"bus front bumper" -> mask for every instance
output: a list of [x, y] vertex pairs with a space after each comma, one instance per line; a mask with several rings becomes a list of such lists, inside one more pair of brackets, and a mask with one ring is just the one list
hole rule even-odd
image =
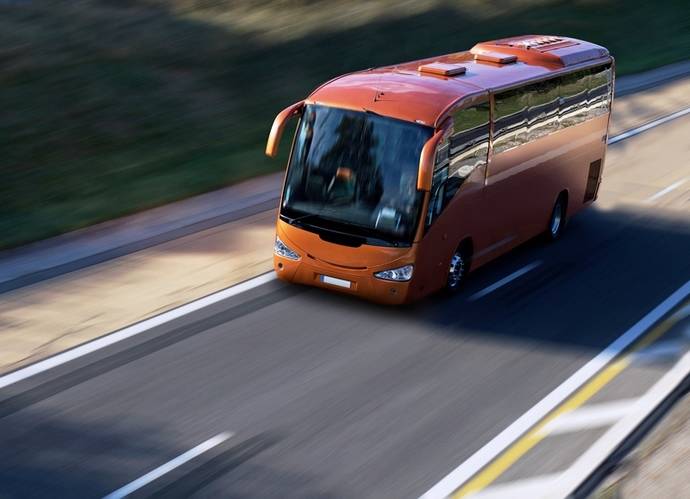
[[347, 270], [334, 268], [312, 259], [291, 260], [274, 254], [274, 268], [278, 278], [287, 281], [326, 289], [356, 296], [375, 302], [387, 304], [401, 304], [407, 302], [411, 281], [390, 281], [376, 278], [370, 270]]

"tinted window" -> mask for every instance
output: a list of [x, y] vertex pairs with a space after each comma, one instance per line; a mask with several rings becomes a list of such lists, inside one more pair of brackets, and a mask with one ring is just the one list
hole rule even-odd
[[498, 153], [537, 139], [555, 131], [582, 123], [589, 119], [605, 114], [609, 111], [612, 87], [612, 67], [608, 65], [580, 71], [497, 94], [495, 98], [494, 152]]
[[531, 141], [558, 130], [559, 126], [559, 83], [557, 78], [529, 85], [526, 89], [529, 103], [527, 113], [527, 140]]
[[427, 217], [427, 224], [431, 223], [434, 217], [438, 215], [457, 192], [465, 179], [477, 168], [486, 165], [488, 150], [490, 115], [489, 102], [457, 110], [452, 114], [453, 124], [453, 130], [451, 134], [439, 147], [437, 151], [435, 171], [432, 184], [432, 196]]
[[448, 178], [448, 184], [446, 188], [446, 197], [454, 196], [462, 182], [466, 178], [477, 168], [486, 165], [488, 150], [490, 111], [489, 102], [459, 110], [453, 114], [454, 130], [449, 140], [450, 150]]
[[591, 71], [588, 88], [588, 98], [589, 116], [594, 117], [605, 114], [609, 111], [611, 91], [612, 91], [612, 68], [610, 66], [595, 68]]
[[516, 147], [527, 141], [527, 111], [529, 103], [529, 94], [524, 87], [504, 92], [496, 95], [495, 100], [494, 148], [497, 153]]
[[581, 71], [564, 76], [560, 78], [560, 108], [559, 112], [560, 120], [560, 127], [564, 128], [578, 124], [588, 119], [587, 106], [587, 97], [589, 85], [590, 71]]

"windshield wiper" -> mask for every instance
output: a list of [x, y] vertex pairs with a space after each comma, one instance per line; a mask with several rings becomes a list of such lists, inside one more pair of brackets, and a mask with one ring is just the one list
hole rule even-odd
[[313, 217], [319, 217], [321, 213], [306, 213], [306, 214], [295, 217], [285, 217], [288, 218], [288, 222], [291, 224], [295, 222], [299, 222]]
[[371, 228], [355, 224], [353, 224], [362, 236], [380, 241], [383, 241], [395, 247], [399, 247], [400, 243], [399, 241], [376, 230]]

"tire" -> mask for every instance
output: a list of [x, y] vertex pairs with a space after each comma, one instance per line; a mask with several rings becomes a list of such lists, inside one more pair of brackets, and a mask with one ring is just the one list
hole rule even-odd
[[552, 210], [546, 232], [547, 240], [554, 241], [560, 238], [565, 228], [566, 222], [566, 202], [564, 196], [560, 195], [556, 201]]
[[469, 269], [469, 256], [463, 247], [457, 249], [451, 258], [446, 285], [446, 290], [453, 293], [460, 289], [465, 280], [466, 275]]

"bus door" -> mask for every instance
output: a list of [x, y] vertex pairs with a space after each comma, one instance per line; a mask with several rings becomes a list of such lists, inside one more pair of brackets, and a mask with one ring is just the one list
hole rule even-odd
[[486, 202], [484, 188], [489, 146], [490, 118], [489, 97], [485, 94], [464, 102], [450, 113], [453, 123], [452, 131], [438, 147], [428, 212], [425, 220], [429, 245], [442, 251], [432, 251], [437, 257], [432, 257], [440, 265], [445, 258], [450, 258], [461, 238], [468, 236], [472, 238], [475, 250], [489, 244], [490, 235], [487, 231], [485, 222]]

